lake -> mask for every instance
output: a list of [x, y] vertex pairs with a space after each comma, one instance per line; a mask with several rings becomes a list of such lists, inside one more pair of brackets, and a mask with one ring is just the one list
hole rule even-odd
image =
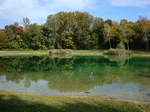
[[128, 99], [146, 101], [150, 101], [150, 57], [129, 57], [125, 58], [113, 57], [88, 56], [77, 56], [62, 58], [54, 58], [47, 56], [17, 56], [15, 57], [0, 57], [0, 91], [22, 92], [27, 93], [40, 94], [44, 94], [52, 96], [102, 96]]

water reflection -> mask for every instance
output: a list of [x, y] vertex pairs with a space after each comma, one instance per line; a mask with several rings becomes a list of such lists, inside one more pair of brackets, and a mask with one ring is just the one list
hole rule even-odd
[[77, 95], [75, 96], [82, 95], [103, 96], [124, 97], [136, 99], [150, 99], [149, 92], [150, 94], [150, 58], [125, 58], [105, 57], [101, 57], [81, 56], [69, 58], [51, 58], [47, 56], [39, 57], [35, 57], [29, 56], [31, 57], [0, 57], [0, 90], [5, 91], [18, 91], [25, 92], [42, 94], [57, 95]]

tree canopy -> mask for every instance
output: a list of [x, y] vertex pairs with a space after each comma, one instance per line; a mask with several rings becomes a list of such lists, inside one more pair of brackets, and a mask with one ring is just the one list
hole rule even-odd
[[36, 24], [31, 24], [30, 18], [26, 18], [28, 17], [23, 18], [23, 27], [21, 26], [16, 22], [14, 24], [10, 25], [6, 25], [4, 29], [0, 31], [0, 49], [31, 49], [35, 50], [42, 49], [98, 49], [105, 49], [112, 48], [129, 49], [127, 50], [134, 49], [149, 50], [150, 46], [150, 20], [144, 17], [140, 17], [136, 22], [131, 22], [125, 19], [123, 19], [119, 22], [114, 21], [109, 19], [110, 20], [105, 20], [99, 17], [95, 17], [90, 14], [86, 12], [81, 12], [78, 11], [74, 12], [60, 12], [56, 14], [49, 15], [46, 20], [45, 24], [40, 25]]

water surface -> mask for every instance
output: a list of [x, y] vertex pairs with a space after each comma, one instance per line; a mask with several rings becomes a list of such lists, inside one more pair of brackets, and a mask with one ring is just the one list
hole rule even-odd
[[0, 91], [10, 91], [30, 93], [41, 94], [53, 95], [58, 96], [103, 96], [124, 98], [131, 99], [139, 100], [150, 101], [150, 58], [146, 57], [146, 58], [139, 57], [125, 58], [106, 57], [88, 56], [80, 56], [64, 58], [53, 58], [46, 56], [27, 56], [23, 57], [0, 57]]

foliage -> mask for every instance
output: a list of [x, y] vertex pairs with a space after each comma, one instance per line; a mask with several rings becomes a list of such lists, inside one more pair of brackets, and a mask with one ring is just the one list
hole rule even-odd
[[33, 49], [34, 50], [41, 49], [45, 49], [45, 43], [42, 33], [42, 27], [36, 24], [30, 24], [26, 29], [24, 35], [25, 33], [24, 37], [24, 41], [27, 46], [28, 49]]
[[59, 41], [60, 39], [59, 40], [60, 34], [58, 33], [59, 29], [60, 23], [58, 16], [57, 18], [57, 15], [49, 15], [48, 17], [45, 25], [50, 33], [49, 34], [47, 38], [50, 38], [51, 39], [51, 43], [48, 44], [52, 44], [51, 45], [53, 49], [56, 48], [61, 48]]
[[[112, 42], [115, 43], [114, 40], [118, 41], [117, 40], [117, 37], [120, 37], [118, 36], [119, 34], [119, 27], [118, 23], [114, 22], [110, 25], [108, 23], [104, 24], [104, 42], [107, 43], [109, 42], [109, 47], [112, 48], [113, 46], [112, 47]], [[115, 47], [116, 47], [116, 46], [115, 45]]]
[[0, 30], [0, 49], [4, 48], [6, 44], [5, 42], [6, 34], [4, 30]]
[[142, 33], [142, 35], [143, 39], [142, 40], [146, 43], [145, 46], [146, 44], [146, 49], [149, 50], [150, 34], [150, 20], [149, 20], [146, 18], [142, 18], [144, 17], [140, 18], [140, 20], [138, 22], [141, 27]]
[[125, 49], [124, 43], [120, 42], [117, 46], [117, 49]]
[[6, 39], [7, 45], [5, 46], [9, 49], [19, 49], [24, 47], [23, 44], [24, 46], [23, 33], [24, 31], [22, 27], [20, 26], [12, 25], [7, 26], [5, 28], [6, 35]]
[[31, 23], [29, 18], [25, 17], [24, 19], [23, 17], [23, 23], [24, 27], [20, 26], [17, 22], [11, 25], [6, 25], [5, 29], [3, 30], [6, 34], [5, 39], [1, 37], [1, 46], [3, 46], [4, 44], [3, 40], [5, 40], [5, 46], [6, 47], [1, 47], [1, 49], [31, 49], [35, 50], [40, 49], [97, 49], [120, 48], [125, 48], [129, 50], [133, 50], [137, 49], [141, 50], [149, 50], [150, 46], [150, 20], [146, 18], [143, 17], [139, 18], [139, 20], [135, 22], [129, 22], [128, 20], [124, 19], [121, 20], [120, 23], [109, 19], [104, 21], [103, 19], [98, 17], [94, 17], [88, 13], [86, 12], [81, 12], [77, 11], [75, 12], [60, 12], [56, 14], [50, 15], [48, 16], [45, 24], [41, 25], [33, 24], [29, 24]]
[[67, 31], [64, 31], [61, 35], [61, 45], [63, 48], [64, 49], [75, 49], [76, 48], [74, 43], [73, 38], [71, 33]]
[[106, 55], [111, 55], [122, 56], [126, 56], [130, 55], [130, 52], [122, 49], [110, 49], [107, 51], [103, 53]]
[[26, 26], [30, 25], [30, 19], [28, 17], [24, 17], [26, 18], [23, 18], [23, 23], [24, 27], [28, 27]]
[[130, 49], [129, 44], [130, 43], [133, 41], [133, 37], [135, 36], [135, 32], [133, 28], [134, 28], [134, 23], [128, 23], [126, 20], [123, 24], [123, 21], [120, 26], [120, 41], [122, 41], [122, 42], [127, 44], [127, 49], [129, 50]]
[[71, 55], [72, 54], [72, 50], [67, 49], [63, 50], [64, 49], [61, 49], [57, 50], [50, 50], [49, 53], [51, 56], [55, 55], [53, 56], [57, 55], [55, 56], [60, 55], [60, 56], [67, 55]]

